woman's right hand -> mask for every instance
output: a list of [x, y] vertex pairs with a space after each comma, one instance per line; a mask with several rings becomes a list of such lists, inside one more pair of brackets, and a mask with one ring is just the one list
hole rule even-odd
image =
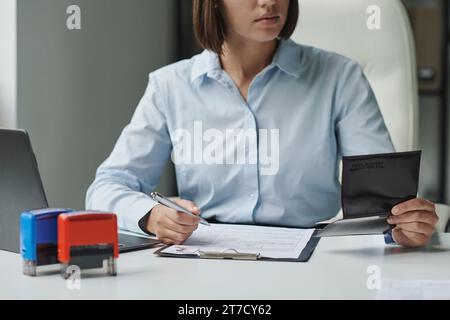
[[[147, 225], [148, 231], [156, 235], [157, 238], [167, 244], [181, 244], [190, 237], [190, 236], [198, 227], [200, 219], [197, 217], [193, 217], [185, 213], [177, 211], [160, 204], [158, 204], [151, 210]], [[192, 201], [180, 199], [173, 199], [177, 204], [187, 209], [194, 214], [198, 216], [200, 213], [200, 209]]]

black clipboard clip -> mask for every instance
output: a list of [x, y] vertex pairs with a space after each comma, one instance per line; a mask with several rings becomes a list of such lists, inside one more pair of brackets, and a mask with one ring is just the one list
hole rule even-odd
[[255, 261], [259, 259], [261, 254], [257, 253], [242, 253], [234, 249], [228, 249], [220, 252], [209, 252], [198, 250], [197, 253], [200, 258], [211, 259], [222, 259], [243, 260], [251, 260]]

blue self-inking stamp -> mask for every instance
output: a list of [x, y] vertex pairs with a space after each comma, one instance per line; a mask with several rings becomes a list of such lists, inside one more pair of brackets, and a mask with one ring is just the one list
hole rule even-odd
[[21, 213], [20, 221], [20, 250], [23, 260], [23, 274], [36, 277], [37, 267], [46, 265], [59, 264], [57, 250], [58, 245], [57, 226], [57, 219], [60, 214], [72, 212], [72, 209], [52, 209], [49, 208], [45, 209], [32, 210]]

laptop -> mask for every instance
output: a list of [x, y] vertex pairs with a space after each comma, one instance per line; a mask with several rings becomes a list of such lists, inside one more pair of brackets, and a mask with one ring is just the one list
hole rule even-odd
[[[20, 249], [19, 242], [19, 219], [22, 212], [29, 210], [49, 207], [40, 175], [36, 158], [34, 154], [29, 136], [26, 131], [20, 130], [16, 130], [0, 129], [0, 250], [2, 250], [19, 253]], [[160, 241], [127, 233], [119, 233], [119, 249], [120, 253], [150, 248], [160, 245]]]

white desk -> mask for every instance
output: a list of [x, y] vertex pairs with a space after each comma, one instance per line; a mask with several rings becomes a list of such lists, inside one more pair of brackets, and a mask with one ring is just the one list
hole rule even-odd
[[377, 290], [369, 290], [366, 285], [368, 265], [376, 265], [380, 267], [382, 277], [406, 279], [450, 279], [450, 234], [439, 234], [438, 239], [441, 243], [417, 250], [385, 245], [382, 236], [369, 236], [326, 238], [321, 240], [309, 262], [305, 263], [285, 262], [265, 262], [168, 258], [153, 256], [153, 249], [120, 255], [118, 266], [118, 277], [98, 275], [83, 275], [81, 282], [81, 290], [68, 290], [65, 282], [57, 273], [33, 278], [22, 275], [21, 256], [12, 253], [0, 252], [0, 299], [190, 299], [373, 299]]

